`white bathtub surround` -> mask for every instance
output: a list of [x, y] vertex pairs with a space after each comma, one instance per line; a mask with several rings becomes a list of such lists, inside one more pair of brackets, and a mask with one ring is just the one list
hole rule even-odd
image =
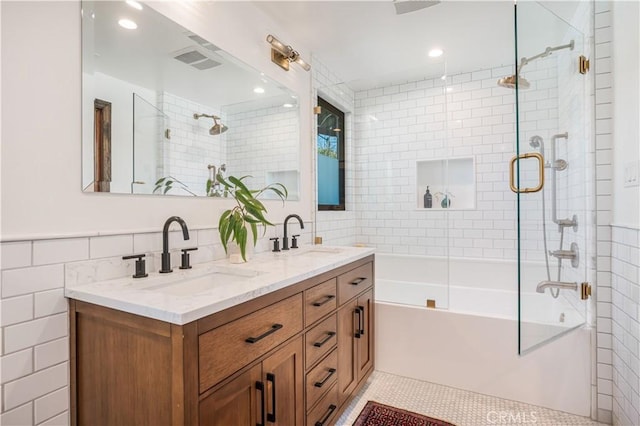
[[591, 368], [590, 347], [590, 330], [582, 328], [553, 341], [526, 355], [517, 356], [517, 321], [455, 313], [416, 307], [376, 303], [376, 370], [441, 384], [493, 396], [515, 400], [584, 416], [590, 416], [590, 372]]
[[355, 420], [368, 400], [371, 400], [451, 422], [458, 426], [473, 426], [499, 424], [530, 424], [552, 426], [596, 426], [601, 424], [586, 418], [537, 406], [454, 388], [437, 384], [391, 374], [376, 370], [363, 388], [335, 424], [342, 425], [351, 425]]
[[303, 246], [299, 249], [276, 253], [266, 252], [256, 256], [248, 263], [231, 265], [226, 259], [196, 266], [186, 271], [175, 268], [172, 274], [149, 273], [149, 277], [140, 279], [125, 278], [65, 288], [65, 293], [67, 297], [147, 317], [182, 325], [239, 304], [357, 260], [373, 253], [373, 249], [356, 247]]
[[[528, 348], [559, 334], [567, 334], [523, 355], [518, 357], [518, 321], [517, 264], [512, 261], [458, 258], [439, 258], [378, 253], [376, 257], [376, 291], [377, 327], [376, 353], [378, 370], [491, 395], [516, 400], [586, 416], [590, 416], [591, 398], [591, 329], [579, 326], [585, 323], [585, 309], [577, 310], [563, 294], [556, 300], [547, 293], [541, 294], [534, 291], [544, 268], [544, 263], [527, 262], [527, 271], [534, 271], [522, 279], [522, 348]], [[427, 299], [435, 299], [437, 309], [425, 309]]]

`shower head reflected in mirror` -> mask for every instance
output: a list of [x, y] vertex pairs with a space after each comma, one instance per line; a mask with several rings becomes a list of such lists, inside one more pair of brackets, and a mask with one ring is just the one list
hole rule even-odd
[[211, 135], [219, 135], [227, 131], [228, 127], [220, 122], [219, 124], [220, 117], [214, 115], [202, 114], [194, 113], [193, 117], [197, 120], [202, 117], [212, 118], [214, 121], [214, 125], [210, 128], [209, 133]]

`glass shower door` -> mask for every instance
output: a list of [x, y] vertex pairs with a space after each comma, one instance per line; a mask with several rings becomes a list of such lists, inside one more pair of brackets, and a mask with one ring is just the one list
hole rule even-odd
[[[133, 180], [131, 184], [131, 194], [149, 194], [153, 193], [156, 181], [161, 177], [168, 175], [163, 159], [164, 144], [168, 142], [166, 138], [168, 135], [169, 118], [154, 105], [134, 93], [133, 98], [133, 112], [134, 116], [133, 123], [134, 130], [133, 145]], [[158, 192], [162, 193], [163, 189]]]
[[589, 163], [591, 156], [591, 136], [587, 111], [588, 93], [587, 76], [579, 72], [580, 56], [585, 55], [586, 41], [583, 34], [536, 2], [523, 2], [516, 5], [516, 78], [501, 81], [502, 86], [515, 85], [517, 134], [516, 156], [511, 160], [511, 189], [515, 194], [517, 206], [519, 354], [524, 353], [583, 325], [587, 319], [587, 303], [582, 297], [582, 283], [589, 280], [593, 232], [592, 213], [594, 201], [592, 194], [593, 168]]

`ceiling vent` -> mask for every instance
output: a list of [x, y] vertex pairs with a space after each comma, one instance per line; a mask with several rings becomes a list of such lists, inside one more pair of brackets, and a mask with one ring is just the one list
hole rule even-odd
[[215, 52], [220, 50], [220, 48], [201, 37], [195, 34], [191, 33], [187, 33], [188, 37], [199, 45], [210, 51]]
[[213, 68], [221, 65], [221, 63], [213, 60], [204, 52], [195, 47], [190, 47], [173, 53], [172, 52], [172, 56], [177, 60], [193, 67], [199, 70], [204, 70]]

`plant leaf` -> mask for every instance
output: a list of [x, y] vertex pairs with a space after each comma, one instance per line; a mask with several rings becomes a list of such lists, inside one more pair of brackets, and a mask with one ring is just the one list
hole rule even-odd
[[250, 222], [251, 229], [253, 237], [253, 241], [254, 247], [257, 243], [257, 227], [256, 223], [252, 222]]

